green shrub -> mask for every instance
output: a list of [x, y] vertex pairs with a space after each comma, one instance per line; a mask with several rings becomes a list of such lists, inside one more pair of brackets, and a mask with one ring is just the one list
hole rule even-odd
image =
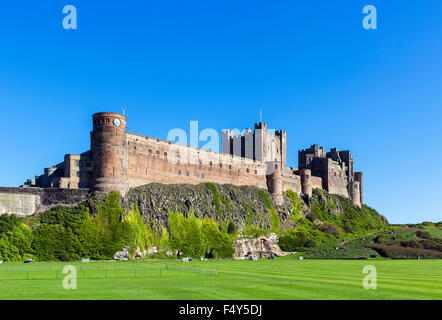
[[216, 211], [221, 215], [219, 216], [223, 216], [223, 212], [221, 208], [220, 198], [216, 185], [213, 184], [208, 182], [206, 185], [209, 190], [212, 194], [215, 207]]
[[245, 228], [242, 233], [244, 235], [254, 237], [256, 238], [262, 236], [268, 236], [271, 232], [271, 231], [267, 229], [255, 228]]
[[59, 224], [42, 224], [34, 231], [33, 235], [32, 246], [36, 254], [36, 258], [41, 261], [53, 261], [68, 257], [77, 260], [80, 258], [78, 254], [80, 246], [80, 243], [71, 230], [65, 228]]
[[15, 215], [10, 215], [4, 214], [0, 216], [0, 235], [10, 231], [15, 227], [16, 227], [23, 223], [23, 219], [18, 217]]
[[94, 223], [98, 229], [100, 241], [100, 254], [102, 259], [112, 259], [115, 253], [121, 250], [124, 246], [128, 246], [132, 245], [136, 236], [135, 234], [135, 230], [127, 220], [123, 219], [124, 213], [119, 203], [120, 199], [120, 195], [119, 192], [111, 192], [106, 198], [104, 202], [100, 202], [97, 206], [98, 213], [96, 215], [93, 220]]
[[271, 229], [274, 232], [278, 232], [280, 223], [279, 217], [272, 205], [267, 192], [262, 189], [259, 189], [259, 193], [264, 202], [265, 205], [269, 212]]
[[316, 247], [317, 243], [314, 239], [316, 236], [310, 233], [306, 233], [292, 229], [280, 237], [279, 241], [279, 245], [282, 250], [287, 252], [296, 251], [301, 251], [307, 248], [312, 248]]
[[32, 248], [35, 253], [37, 260], [78, 260], [84, 257], [92, 259], [112, 259], [115, 253], [125, 246], [131, 246], [133, 252], [138, 247], [142, 250], [146, 249], [153, 240], [154, 236], [146, 226], [136, 206], [125, 215], [120, 205], [120, 196], [118, 192], [111, 192], [103, 201], [91, 200], [97, 209], [94, 219], [90, 214], [88, 204], [84, 203], [76, 207], [68, 207], [58, 206], [44, 213], [40, 219], [40, 224], [32, 233]]
[[206, 218], [202, 220], [201, 232], [202, 230], [202, 235], [205, 241], [205, 251], [208, 257], [223, 258], [228, 258], [233, 256], [234, 252], [233, 243], [233, 239], [226, 234], [220, 231], [218, 226], [214, 220]]
[[399, 245], [377, 244], [369, 244], [365, 246], [372, 249], [378, 252], [381, 256], [390, 258], [403, 259], [415, 258], [419, 257], [426, 258], [442, 258], [442, 252], [434, 250], [429, 250], [421, 248], [405, 247]]
[[292, 207], [290, 215], [294, 223], [298, 223], [301, 218], [302, 218], [301, 213], [302, 205], [301, 201], [296, 193], [291, 190], [287, 190], [286, 193], [287, 197], [290, 199]]
[[349, 221], [345, 221], [344, 224], [344, 231], [347, 233], [351, 233], [356, 231], [354, 227], [353, 227]]
[[220, 198], [225, 207], [226, 207], [227, 211], [232, 211], [231, 205], [230, 202], [230, 198], [228, 197], [220, 196]]
[[367, 259], [373, 256], [379, 256], [375, 250], [368, 248], [338, 247], [332, 247], [334, 248], [320, 249], [316, 249], [309, 252], [304, 255], [304, 258], [309, 259]]
[[227, 228], [227, 233], [230, 234], [235, 234], [237, 232], [237, 228], [235, 224], [235, 223], [232, 222], [234, 221], [230, 221]]
[[427, 239], [432, 239], [432, 237], [429, 232], [424, 231], [420, 230], [418, 230], [414, 233], [420, 238]]
[[131, 229], [132, 238], [132, 242], [131, 246], [134, 248], [139, 247], [142, 253], [146, 249], [148, 249], [150, 245], [155, 243], [158, 247], [160, 237], [158, 233], [154, 230], [150, 228], [143, 222], [143, 218], [139, 211], [138, 207], [135, 203], [132, 210], [129, 210], [128, 215], [123, 216], [123, 222], [127, 223]]
[[389, 239], [384, 235], [378, 235], [374, 238], [374, 242], [377, 243], [384, 243]]
[[3, 214], [0, 218], [0, 260], [7, 261], [22, 261], [33, 256], [33, 250], [31, 246], [31, 231], [28, 226], [24, 224], [24, 220], [13, 215], [9, 216]]
[[222, 232], [214, 220], [208, 218], [198, 219], [191, 212], [186, 218], [182, 213], [170, 211], [169, 214], [169, 220], [170, 234], [169, 245], [171, 249], [183, 252], [183, 255], [198, 258], [207, 254], [210, 257], [216, 257], [225, 258], [233, 256], [234, 251], [233, 244], [233, 239], [228, 236], [227, 234]]
[[308, 239], [305, 243], [305, 247], [308, 248], [312, 248], [316, 247], [316, 242], [311, 239]]
[[324, 232], [332, 235], [335, 237], [339, 237], [342, 233], [336, 225], [331, 223], [322, 223], [324, 224], [320, 225], [320, 230]]

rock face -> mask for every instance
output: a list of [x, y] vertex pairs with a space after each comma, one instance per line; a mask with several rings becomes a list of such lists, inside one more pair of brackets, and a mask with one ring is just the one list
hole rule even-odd
[[[218, 192], [218, 212], [216, 201], [206, 184], [192, 185], [168, 185], [156, 183], [146, 185], [131, 189], [122, 200], [123, 207], [127, 210], [132, 209], [135, 203], [138, 207], [145, 223], [157, 227], [164, 226], [168, 229], [169, 210], [186, 214], [192, 210], [197, 218], [210, 217], [215, 219], [217, 223], [232, 221], [240, 231], [247, 225], [267, 229], [271, 229], [271, 218], [270, 213], [259, 193], [259, 189], [255, 187], [226, 185], [216, 185]], [[281, 232], [293, 227], [293, 221], [290, 216], [292, 206], [285, 196], [283, 206], [277, 206], [272, 200], [272, 205], [275, 209], [279, 219]]]
[[140, 258], [142, 257], [142, 253], [140, 249], [141, 248], [137, 248], [133, 255], [134, 258]]
[[159, 252], [157, 247], [156, 246], [152, 246], [147, 249], [149, 250], [145, 250], [145, 255], [149, 255], [158, 253]]
[[282, 252], [278, 244], [278, 239], [276, 233], [271, 233], [269, 237], [261, 236], [257, 238], [240, 238], [234, 241], [234, 246], [235, 250], [234, 259], [246, 259], [250, 257], [263, 258], [268, 258], [274, 256], [278, 257], [283, 256], [291, 253]]
[[[240, 186], [211, 184], [187, 185], [171, 185], [152, 183], [132, 189], [121, 199], [121, 204], [125, 211], [131, 210], [136, 204], [143, 218], [144, 223], [160, 231], [164, 226], [170, 233], [169, 222], [169, 210], [187, 215], [191, 211], [199, 218], [212, 218], [222, 227], [226, 228], [230, 222], [234, 223], [238, 231], [249, 234], [247, 231], [261, 229], [282, 233], [297, 226], [296, 222], [299, 216], [308, 217], [317, 225], [324, 224], [318, 217], [318, 210], [323, 214], [333, 215], [344, 217], [352, 204], [348, 203], [348, 199], [329, 194], [323, 190], [314, 190], [312, 198], [305, 195], [295, 196], [284, 193], [282, 205], [278, 206], [267, 191], [250, 186]], [[388, 223], [385, 218], [367, 208], [363, 211], [353, 206], [352, 215], [359, 214], [361, 219], [370, 218], [376, 223]]]
[[121, 251], [116, 252], [116, 254], [114, 256], [114, 260], [122, 261], [126, 261], [129, 260], [130, 248], [129, 246], [125, 246]]
[[[157, 247], [153, 246], [148, 249], [143, 251], [138, 247], [136, 249], [133, 254], [131, 258], [135, 258], [138, 259], [142, 258], [144, 256], [148, 256], [159, 252]], [[114, 256], [114, 260], [125, 261], [129, 260], [131, 247], [129, 246], [125, 246], [121, 251], [117, 252]]]

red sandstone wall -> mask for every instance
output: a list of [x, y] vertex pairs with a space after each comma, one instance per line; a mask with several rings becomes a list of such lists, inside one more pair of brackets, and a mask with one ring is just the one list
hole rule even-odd
[[328, 192], [331, 193], [341, 195], [349, 198], [348, 187], [348, 179], [345, 171], [345, 167], [343, 168], [338, 164], [332, 160], [328, 158], [328, 181], [327, 179], [328, 187]]
[[322, 179], [321, 177], [311, 176], [312, 189], [322, 189]]
[[283, 191], [285, 192], [290, 189], [291, 190], [298, 194], [301, 194], [302, 190], [301, 189], [301, 177], [298, 175], [294, 175], [291, 170], [285, 169], [282, 174], [282, 183]]
[[207, 182], [213, 182], [221, 184], [246, 185], [256, 186], [262, 188], [267, 188], [266, 183], [266, 165], [252, 160], [177, 144], [162, 140], [151, 138], [130, 133], [127, 133], [128, 153], [128, 169], [129, 187], [134, 187], [152, 182], [156, 182], [170, 184], [197, 184]]

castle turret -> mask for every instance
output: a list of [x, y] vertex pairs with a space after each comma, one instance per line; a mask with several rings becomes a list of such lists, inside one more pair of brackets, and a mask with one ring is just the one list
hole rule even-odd
[[359, 182], [359, 187], [360, 199], [360, 203], [363, 204], [363, 173], [361, 172], [354, 172], [354, 180]]
[[[267, 138], [266, 140], [267, 132], [267, 126], [265, 123], [261, 122], [260, 123], [256, 123], [254, 127], [255, 128], [254, 141], [254, 159], [260, 161], [266, 162], [268, 161], [267, 156], [268, 149], [267, 148]], [[270, 161], [274, 161], [274, 159], [271, 159]]]
[[274, 163], [267, 163], [268, 167], [267, 182], [268, 189], [269, 191], [272, 195], [277, 205], [281, 205], [283, 204], [282, 185], [282, 174], [281, 165], [280, 163], [276, 163], [272, 162]]
[[105, 192], [114, 191], [119, 191], [124, 195], [128, 189], [128, 149], [126, 137], [126, 117], [118, 113], [102, 112], [93, 115], [93, 130], [91, 133], [91, 149], [93, 157], [94, 168], [93, 187], [96, 190]]
[[350, 183], [350, 192], [351, 198], [355, 206], [361, 207], [360, 194], [360, 184], [358, 181], [354, 181]]
[[278, 160], [280, 160], [282, 164], [282, 168], [285, 168], [286, 166], [286, 149], [287, 139], [287, 135], [285, 130], [278, 130], [275, 135], [279, 137], [279, 155], [277, 155]]
[[300, 172], [301, 182], [301, 191], [302, 193], [307, 195], [310, 197], [312, 197], [313, 192], [311, 178], [311, 170], [309, 169], [303, 169], [298, 172]]

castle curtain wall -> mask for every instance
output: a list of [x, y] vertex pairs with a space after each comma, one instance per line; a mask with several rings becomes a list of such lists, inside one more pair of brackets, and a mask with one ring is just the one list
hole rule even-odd
[[297, 193], [297, 194], [301, 194], [302, 191], [301, 186], [301, 179], [300, 175], [295, 175], [290, 169], [286, 168], [284, 168], [282, 172], [282, 189], [285, 193], [287, 190], [291, 190]]
[[156, 182], [170, 184], [197, 184], [207, 182], [211, 182], [223, 184], [244, 185], [256, 186], [262, 188], [267, 188], [266, 183], [266, 165], [263, 163], [235, 156], [213, 152], [188, 146], [181, 145], [158, 139], [151, 138], [130, 133], [127, 133], [128, 155], [128, 177], [129, 187], [133, 187], [152, 182]]
[[313, 176], [311, 177], [312, 189], [322, 189], [322, 178], [320, 177]]

